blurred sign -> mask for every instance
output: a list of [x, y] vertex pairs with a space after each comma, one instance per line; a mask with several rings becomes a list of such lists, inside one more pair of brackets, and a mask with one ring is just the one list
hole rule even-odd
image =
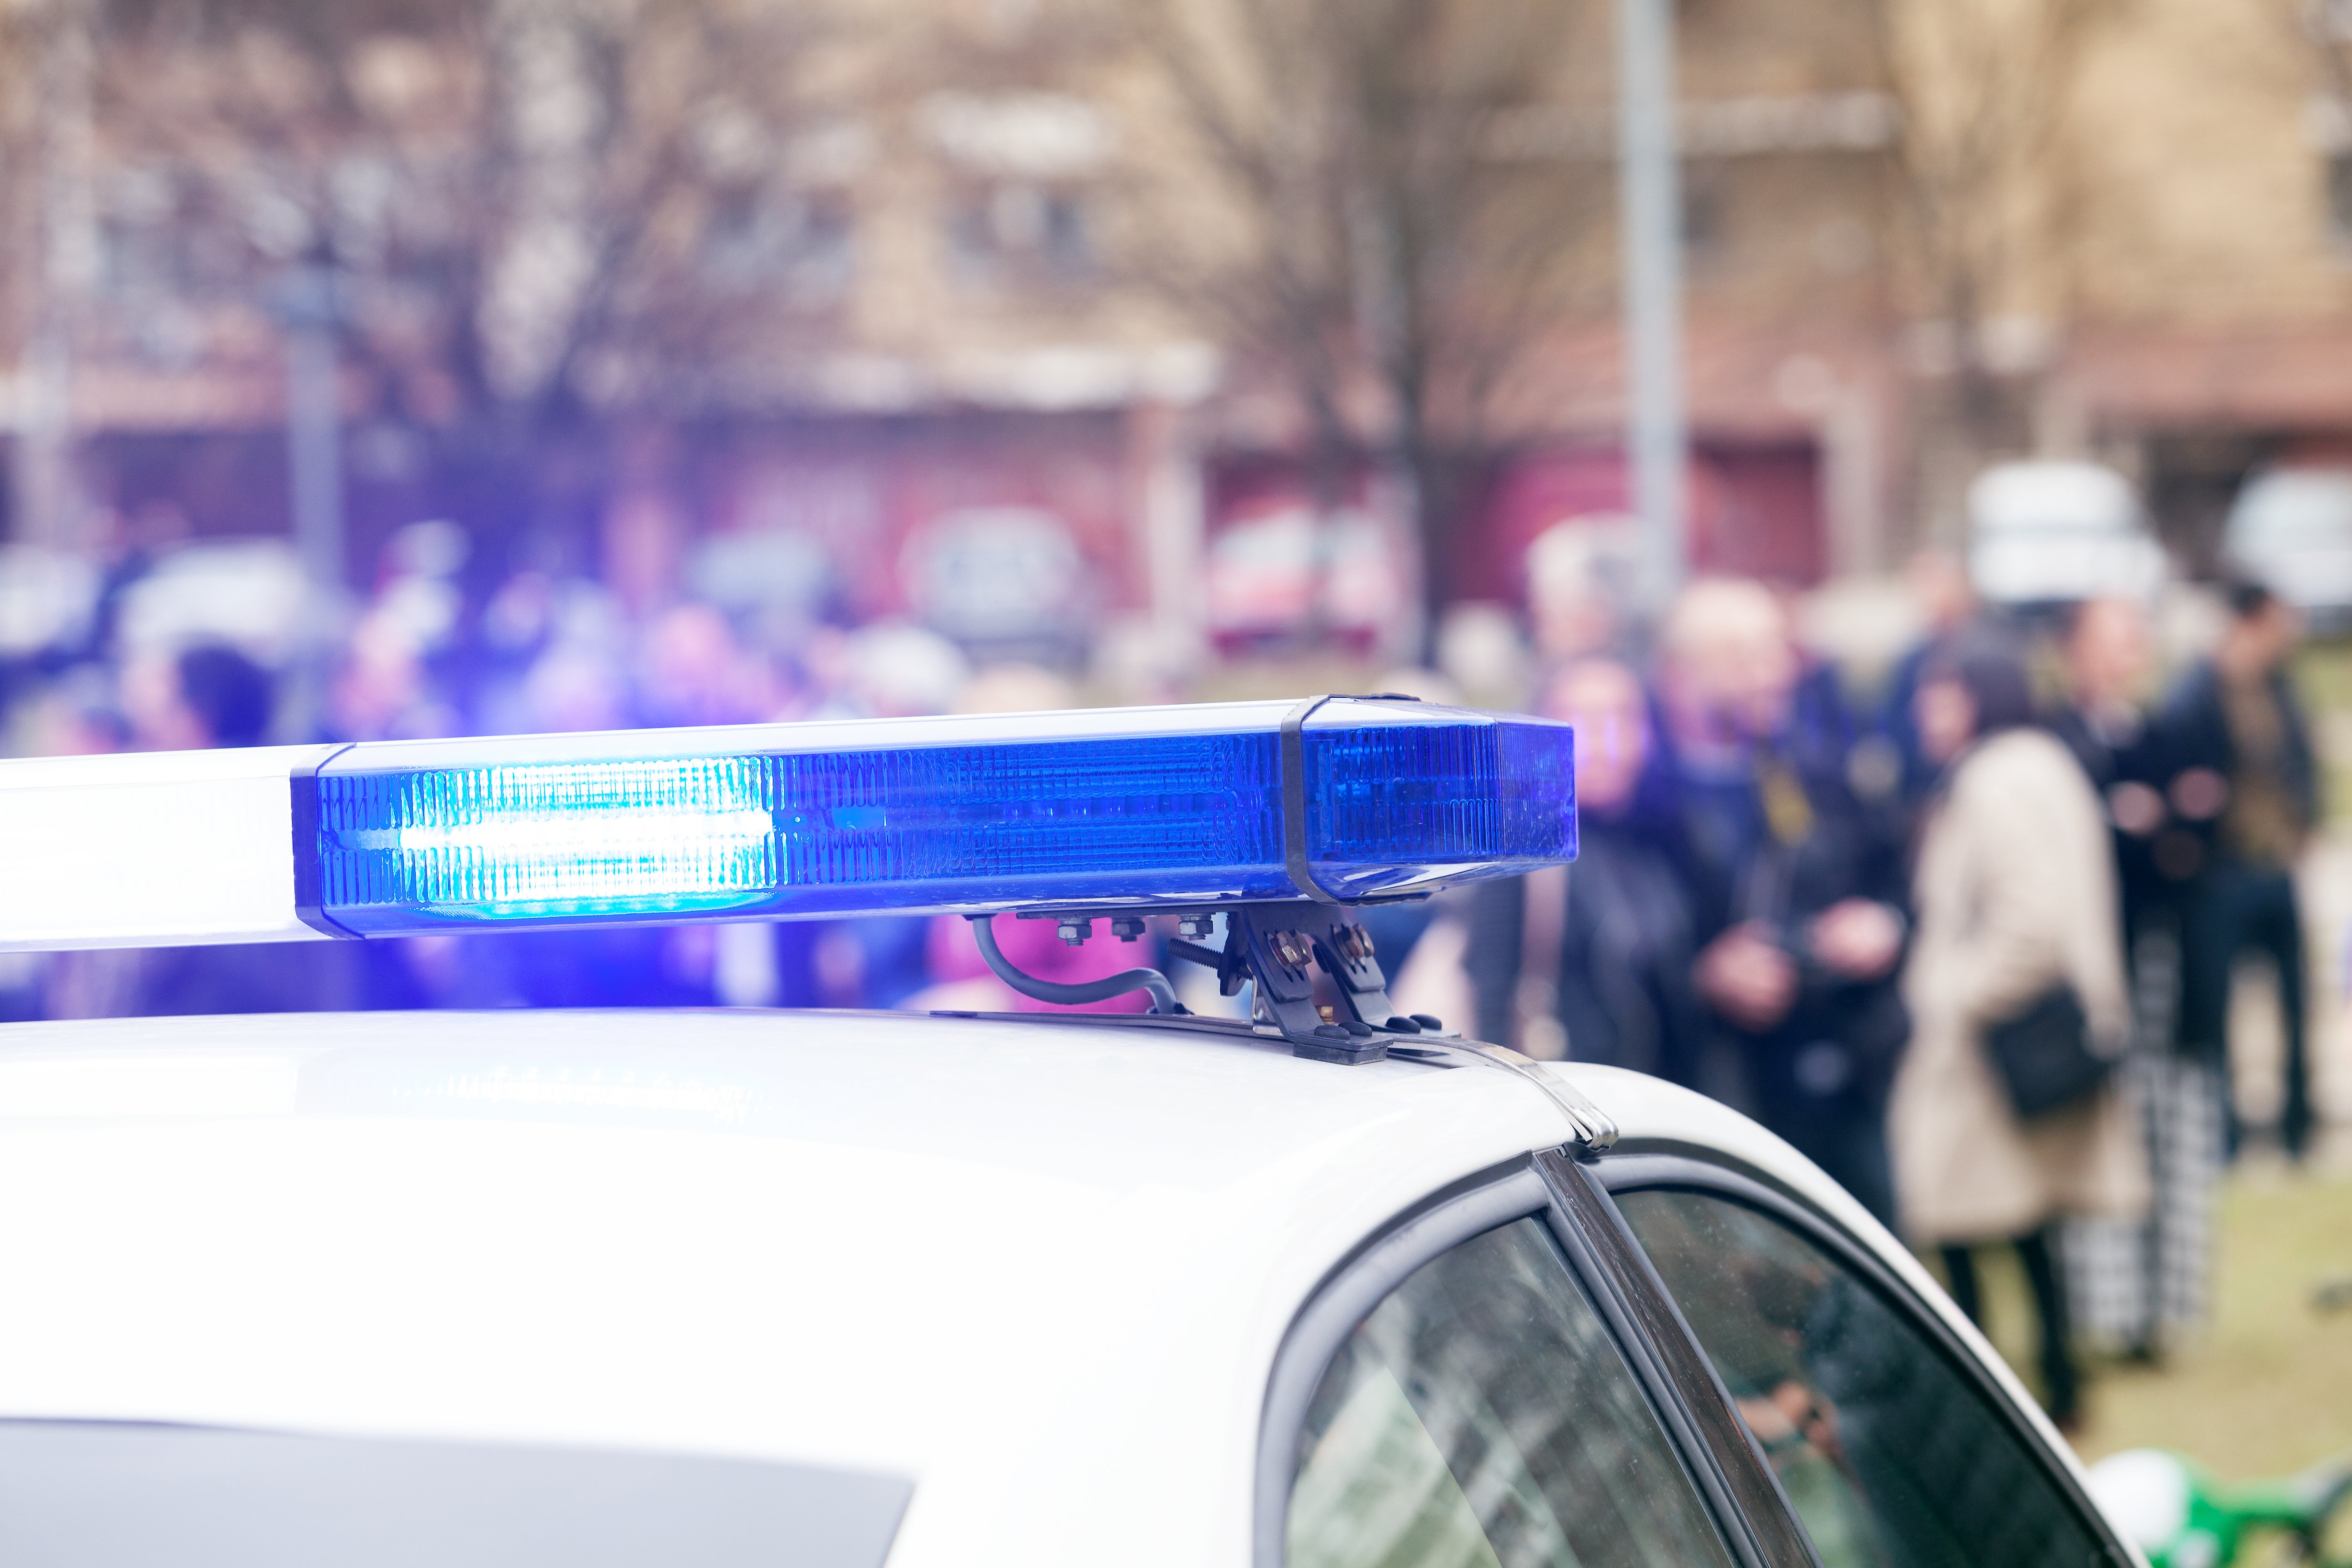
[[280, 539], [194, 542], [175, 548], [124, 593], [120, 631], [126, 652], [165, 651], [189, 643], [216, 639], [231, 643], [264, 664], [282, 664], [317, 616], [330, 608], [310, 604], [310, 588], [293, 545]]
[[944, 513], [910, 535], [901, 558], [908, 602], [927, 623], [950, 637], [967, 642], [1026, 642], [1066, 640], [1081, 636], [1092, 608], [1087, 566], [1068, 526], [1051, 511], [1024, 507], [969, 508]]
[[29, 544], [0, 544], [0, 655], [22, 656], [79, 641], [89, 635], [99, 589], [98, 573], [87, 561], [70, 553]]
[[806, 532], [781, 528], [711, 535], [697, 543], [687, 564], [688, 584], [698, 596], [728, 611], [775, 613], [803, 619], [814, 619], [835, 585], [832, 559], [822, 542]]
[[1207, 590], [1211, 631], [1219, 637], [1242, 638], [1286, 634], [1315, 625], [1345, 635], [1370, 635], [1407, 608], [1406, 576], [1391, 531], [1362, 510], [1344, 509], [1319, 519], [1304, 505], [1272, 510], [1225, 527], [1209, 547]]
[[2168, 563], [2161, 549], [2149, 535], [2134, 493], [2121, 475], [2099, 464], [2069, 461], [2032, 461], [1999, 464], [1979, 476], [1969, 489], [1969, 574], [1979, 592], [1992, 603], [2012, 605], [2061, 603], [2104, 595], [2144, 596], [2161, 585]]
[[2334, 613], [2352, 608], [2352, 468], [2337, 467], [2290, 467], [2258, 473], [2247, 482], [2232, 506], [2226, 526], [2224, 552], [2230, 564], [2258, 578], [2277, 595], [2303, 610]]

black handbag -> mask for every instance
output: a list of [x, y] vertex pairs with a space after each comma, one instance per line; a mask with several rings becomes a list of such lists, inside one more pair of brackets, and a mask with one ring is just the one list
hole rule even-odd
[[2012, 1018], [1992, 1024], [1986, 1031], [1986, 1045], [2020, 1120], [2030, 1121], [2073, 1105], [2095, 1090], [2114, 1067], [2113, 1059], [2095, 1052], [2090, 1047], [2088, 1018], [2072, 985], [2062, 982]]

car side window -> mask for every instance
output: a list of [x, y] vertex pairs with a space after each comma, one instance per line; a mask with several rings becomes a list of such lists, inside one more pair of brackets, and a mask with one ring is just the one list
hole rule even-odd
[[2063, 1490], [2047, 1462], [1918, 1326], [1840, 1261], [1780, 1221], [1717, 1194], [1652, 1189], [1617, 1194], [1618, 1204], [1772, 1464], [1826, 1568], [2084, 1568], [2110, 1562], [2105, 1545]]
[[1309, 1405], [1294, 1472], [1285, 1534], [1286, 1568], [1730, 1568], [1729, 1559], [1705, 1507], [1627, 1364], [1539, 1221], [1523, 1218], [1458, 1245], [1412, 1273], [1354, 1330], [1324, 1374]]

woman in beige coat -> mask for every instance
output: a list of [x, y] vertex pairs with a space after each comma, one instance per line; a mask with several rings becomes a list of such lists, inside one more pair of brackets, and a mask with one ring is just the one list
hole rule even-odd
[[2005, 647], [1987, 643], [1961, 647], [1932, 662], [1918, 689], [1916, 716], [1924, 747], [1947, 773], [1923, 828], [1915, 874], [1916, 934], [1904, 981], [1915, 1032], [1890, 1104], [1890, 1140], [1901, 1209], [1914, 1241], [1942, 1249], [1955, 1298], [1973, 1319], [1979, 1313], [1972, 1247], [1999, 1242], [2017, 1247], [2040, 1309], [2044, 1400], [2061, 1423], [2075, 1418], [2078, 1392], [2052, 1224], [2063, 1215], [2138, 1214], [2148, 1202], [2144, 1153], [2110, 1079], [2080, 1100], [2021, 1121], [1985, 1044], [1989, 1026], [2018, 1016], [2062, 982], [2070, 984], [2088, 1020], [2091, 1048], [2110, 1056], [2122, 1050], [2128, 1021], [2110, 837], [2097, 797], [2073, 757], [2055, 738], [2033, 727], [2030, 688], [2021, 662]]

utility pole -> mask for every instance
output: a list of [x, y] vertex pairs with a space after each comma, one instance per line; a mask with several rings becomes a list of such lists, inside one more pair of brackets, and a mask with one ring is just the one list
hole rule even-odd
[[1624, 331], [1628, 413], [1627, 444], [1634, 507], [1646, 540], [1646, 589], [1660, 605], [1678, 588], [1687, 566], [1687, 436], [1683, 373], [1681, 202], [1675, 118], [1674, 0], [1617, 0], [1619, 36], [1619, 148]]
[[81, 304], [96, 268], [90, 184], [94, 14], [90, 0], [49, 0], [32, 13], [37, 41], [30, 68], [37, 118], [31, 139], [37, 158], [31, 218], [22, 252], [32, 288], [29, 330], [23, 360], [16, 419], [17, 456], [12, 472], [17, 532], [26, 539], [65, 550], [87, 550], [86, 521], [73, 465], [74, 335]]
[[346, 542], [341, 472], [338, 335], [344, 319], [344, 287], [339, 269], [323, 246], [283, 277], [273, 302], [284, 332], [289, 490], [295, 546], [308, 583], [309, 602], [289, 673], [290, 689], [280, 728], [289, 739], [305, 742], [317, 739], [324, 713], [344, 588]]
[[341, 590], [345, 571], [337, 334], [341, 322], [341, 283], [331, 261], [317, 257], [298, 266], [283, 282], [277, 305], [285, 335], [289, 474], [294, 536], [298, 552], [315, 592], [329, 594]]

